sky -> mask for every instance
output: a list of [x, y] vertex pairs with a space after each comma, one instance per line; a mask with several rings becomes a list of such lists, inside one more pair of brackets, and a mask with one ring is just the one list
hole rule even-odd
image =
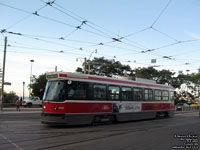
[[[103, 57], [106, 59], [112, 59], [119, 61], [123, 64], [129, 65], [134, 69], [140, 67], [148, 67], [153, 66], [158, 70], [166, 69], [176, 73], [180, 71], [184, 73], [197, 73], [200, 66], [200, 1], [198, 0], [83, 0], [4, 0], [0, 0], [0, 66], [2, 69], [3, 63], [4, 40], [7, 36], [7, 49], [6, 58], [5, 81], [11, 82], [11, 86], [5, 86], [6, 92], [12, 91], [16, 92], [19, 96], [23, 96], [23, 82], [25, 82], [25, 96], [29, 95], [27, 87], [30, 82], [31, 68], [31, 64], [30, 60], [35, 60], [32, 63], [32, 75], [38, 76], [47, 72], [51, 72], [55, 70], [56, 65], [59, 71], [70, 72], [75, 72], [77, 67], [82, 67], [84, 57], [91, 60], [95, 57]], [[151, 63], [152, 59], [156, 60], [156, 63]], [[97, 53], [93, 52], [97, 49]]]

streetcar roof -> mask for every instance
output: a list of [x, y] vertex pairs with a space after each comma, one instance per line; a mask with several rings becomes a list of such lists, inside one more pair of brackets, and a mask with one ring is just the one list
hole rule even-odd
[[65, 80], [80, 81], [91, 82], [100, 83], [109, 84], [126, 85], [130, 85], [135, 86], [133, 85], [140, 87], [159, 88], [164, 89], [173, 89], [173, 87], [168, 85], [161, 84], [157, 84], [155, 81], [151, 80], [141, 79], [137, 79], [136, 81], [128, 79], [120, 79], [109, 77], [93, 75], [85, 74], [76, 73], [66, 72], [48, 72], [46, 76], [47, 80]]

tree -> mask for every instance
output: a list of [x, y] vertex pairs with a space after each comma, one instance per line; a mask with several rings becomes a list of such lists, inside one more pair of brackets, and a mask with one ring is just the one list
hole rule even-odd
[[147, 67], [149, 68], [137, 68], [135, 71], [135, 77], [142, 78], [146, 79], [153, 80], [160, 84], [165, 84], [167, 83], [173, 86], [175, 84], [174, 82], [176, 81], [173, 76], [175, 73], [172, 72], [168, 70], [160, 70], [162, 71], [157, 70], [152, 67]]
[[186, 102], [194, 103], [199, 99], [200, 93], [200, 73], [194, 74], [196, 73], [191, 73], [193, 74], [181, 75], [180, 75], [176, 78], [180, 83], [179, 82], [180, 86], [178, 91], [179, 93], [181, 98], [178, 100], [182, 99], [186, 99], [188, 101]]
[[4, 92], [4, 102], [2, 103], [15, 103], [16, 99], [18, 99], [18, 97], [15, 92], [11, 91], [8, 93]]
[[[185, 75], [178, 75], [177, 77], [173, 77], [175, 73], [168, 70], [156, 70], [156, 69], [152, 67], [144, 68], [138, 68], [134, 70], [132, 70], [130, 66], [121, 64], [122, 63], [113, 59], [109, 60], [104, 58], [105, 57], [101, 57], [99, 58], [95, 58], [91, 61], [89, 60], [82, 64], [86, 67], [85, 68], [86, 73], [89, 73], [95, 75], [101, 75], [110, 77], [117, 76], [127, 76], [127, 75], [133, 79], [137, 77], [138, 78], [142, 78], [156, 81], [157, 83], [164, 84], [168, 83], [170, 85], [179, 90], [176, 90], [176, 96], [175, 94], [176, 102], [176, 103], [185, 101], [190, 102], [195, 102], [195, 100], [199, 98], [200, 92], [200, 73], [194, 74], [196, 73]], [[31, 85], [29, 85], [29, 88], [32, 89], [31, 96], [38, 96], [42, 99], [47, 80], [46, 79], [46, 74], [42, 74], [37, 79], [34, 75], [33, 81]], [[84, 69], [77, 67], [76, 72], [84, 73]], [[186, 85], [184, 89], [183, 85]]]
[[[119, 76], [123, 76], [127, 74], [132, 72], [131, 67], [128, 65], [122, 65], [121, 62], [117, 61], [113, 60], [115, 59], [110, 60], [103, 58], [105, 57], [101, 57], [99, 58], [93, 58], [95, 59], [91, 61], [87, 61], [85, 65], [83, 62], [83, 66], [86, 66], [86, 73], [89, 73], [89, 64], [90, 66], [90, 74], [97, 75], [102, 75], [106, 76], [111, 77], [115, 75]], [[80, 72], [82, 73], [84, 72], [82, 68], [78, 67], [76, 70], [76, 72]]]
[[[98, 58], [93, 58], [95, 59], [91, 61], [87, 61], [85, 65], [83, 62], [83, 66], [86, 66], [86, 73], [88, 73], [89, 72], [88, 67], [90, 63], [90, 74], [98, 75], [102, 75], [110, 77], [115, 76], [127, 76], [127, 75], [133, 79], [137, 78], [135, 77], [140, 78], [147, 79], [156, 81], [157, 83], [164, 84], [168, 83], [169, 84], [173, 86], [180, 87], [180, 86], [182, 82], [177, 82], [176, 78], [174, 77], [173, 77], [175, 73], [172, 72], [168, 70], [160, 70], [162, 71], [157, 70], [152, 67], [144, 68], [138, 68], [134, 70], [132, 70], [130, 66], [121, 64], [121, 62], [117, 61], [113, 60], [115, 59], [110, 60], [103, 58], [105, 57], [102, 57]], [[79, 72], [84, 73], [83, 69], [79, 67], [76, 70], [76, 72]]]
[[33, 96], [37, 96], [41, 98], [39, 99], [42, 99], [44, 92], [47, 80], [46, 79], [46, 74], [42, 74], [42, 75], [37, 76], [39, 77], [33, 76], [33, 79], [32, 84], [29, 84], [29, 89], [31, 89], [31, 91], [30, 95]]
[[158, 71], [152, 67], [147, 67], [149, 68], [137, 68], [135, 71], [135, 77], [141, 78], [145, 79], [154, 80], [156, 81], [158, 73]]

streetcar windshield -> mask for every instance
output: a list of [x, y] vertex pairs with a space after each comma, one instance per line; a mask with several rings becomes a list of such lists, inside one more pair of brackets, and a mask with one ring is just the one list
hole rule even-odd
[[44, 93], [43, 100], [52, 101], [64, 101], [65, 97], [64, 96], [64, 88], [65, 82], [63, 81], [48, 81], [46, 85], [45, 91]]
[[86, 82], [73, 81], [67, 80], [55, 80], [53, 81], [49, 81], [47, 82], [43, 98], [44, 101], [57, 101], [74, 100], [83, 100], [87, 99], [89, 93], [89, 89], [88, 88], [89, 84]]

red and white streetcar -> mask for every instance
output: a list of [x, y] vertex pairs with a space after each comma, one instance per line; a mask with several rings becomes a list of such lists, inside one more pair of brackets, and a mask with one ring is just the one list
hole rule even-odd
[[97, 122], [114, 121], [127, 121], [145, 119], [154, 118], [157, 116], [161, 116], [172, 117], [174, 113], [174, 89], [170, 86], [167, 85], [157, 84], [155, 82], [147, 80], [136, 80], [136, 81], [125, 79], [119, 79], [107, 77], [75, 73], [61, 72], [53, 72], [47, 74], [47, 82], [45, 91], [43, 99], [43, 104], [41, 118], [41, 122], [47, 124], [59, 124], [74, 125], [89, 124]]

